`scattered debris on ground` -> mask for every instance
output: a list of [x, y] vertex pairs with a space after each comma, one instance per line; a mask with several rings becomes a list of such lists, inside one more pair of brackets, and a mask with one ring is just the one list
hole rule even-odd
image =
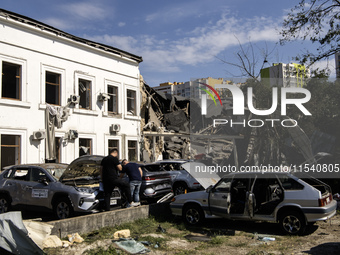
[[[330, 220], [326, 222], [318, 222], [314, 225], [310, 226], [306, 234], [302, 236], [290, 236], [282, 234], [277, 224], [273, 223], [233, 221], [222, 219], [211, 219], [205, 224], [200, 227], [192, 228], [185, 226], [180, 218], [175, 218], [164, 220], [157, 220], [153, 218], [140, 220], [114, 227], [108, 227], [83, 236], [84, 243], [74, 244], [67, 248], [44, 249], [47, 254], [62, 254], [66, 255], [71, 254], [132, 254], [120, 248], [114, 238], [114, 233], [121, 230], [130, 230], [131, 238], [122, 238], [118, 240], [123, 241], [127, 241], [128, 246], [142, 249], [150, 255], [177, 254], [229, 254], [225, 252], [230, 250], [230, 254], [325, 254], [337, 254], [340, 249], [340, 242], [338, 241], [340, 237], [340, 215], [338, 214]], [[160, 225], [165, 231], [163, 232], [158, 229]]]

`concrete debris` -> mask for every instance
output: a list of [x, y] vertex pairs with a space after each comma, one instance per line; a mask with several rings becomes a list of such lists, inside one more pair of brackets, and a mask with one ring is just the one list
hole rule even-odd
[[130, 236], [130, 230], [128, 229], [123, 229], [125, 230], [120, 230], [115, 232], [113, 236], [115, 240], [117, 240], [121, 238], [129, 238]]
[[85, 240], [77, 233], [73, 233], [75, 234], [71, 234], [67, 235], [68, 239], [71, 244], [76, 243], [81, 243]]
[[23, 221], [24, 224], [28, 232], [28, 236], [42, 249], [44, 248], [44, 245], [43, 244], [45, 240], [51, 233], [53, 226], [49, 224], [43, 222], [39, 222], [31, 220], [27, 221]]
[[59, 237], [55, 235], [51, 235], [47, 237], [43, 242], [43, 246], [44, 250], [46, 248], [55, 248], [62, 247], [63, 245], [63, 244]]

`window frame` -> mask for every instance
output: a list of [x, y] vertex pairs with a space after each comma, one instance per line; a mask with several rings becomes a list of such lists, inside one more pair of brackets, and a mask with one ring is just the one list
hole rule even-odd
[[[22, 93], [21, 95], [22, 89], [22, 65], [6, 61], [2, 61], [1, 64], [1, 70], [2, 76], [3, 74], [4, 76], [3, 69], [4, 63], [5, 63], [10, 66], [14, 66], [19, 67], [19, 80], [18, 85], [15, 86], [19, 88], [16, 88], [16, 94], [18, 94], [18, 97], [16, 98], [11, 97], [7, 97], [3, 95], [3, 86], [4, 88], [3, 81], [3, 76], [1, 78], [1, 98], [12, 100], [14, 100], [21, 101], [22, 97]], [[15, 77], [18, 78], [18, 76]], [[17, 81], [16, 82], [17, 84]]]
[[[61, 82], [62, 78], [60, 73], [56, 72], [52, 72], [48, 70], [45, 70], [45, 100], [46, 104], [56, 105], [57, 106], [61, 106], [61, 92], [62, 84]], [[46, 102], [47, 98], [47, 85], [58, 86], [58, 97], [57, 104], [49, 103], [51, 102]], [[47, 79], [47, 73], [54, 74], [54, 75], [58, 75], [59, 84], [55, 83], [48, 82], [46, 79]]]
[[[90, 99], [90, 107], [89, 109], [80, 107], [80, 103], [75, 106], [75, 112], [81, 113], [85, 113], [85, 114], [89, 113], [94, 112], [96, 103], [95, 100], [94, 91], [96, 91], [95, 81], [95, 77], [93, 76], [78, 72], [75, 72], [74, 85], [74, 90], [76, 94], [76, 95], [80, 96], [79, 91], [79, 79], [89, 81], [91, 82]], [[97, 115], [97, 113], [93, 113], [96, 115]]]
[[[136, 120], [140, 119], [140, 98], [140, 94], [138, 88], [137, 88], [134, 86], [124, 84], [124, 96], [125, 100], [124, 104], [124, 118], [127, 119], [132, 119]], [[136, 111], [134, 115], [128, 112], [128, 104], [127, 91], [130, 90], [135, 92], [135, 103]]]
[[[107, 102], [107, 109], [108, 115], [117, 115], [120, 113], [119, 100], [120, 102], [119, 91], [120, 90], [118, 86], [116, 85], [107, 84], [107, 93], [110, 97], [110, 98]], [[117, 110], [116, 112], [112, 111], [109, 110], [110, 104], [109, 105], [110, 100], [114, 94], [111, 94], [109, 91], [109, 87], [111, 87], [115, 89], [116, 91], [116, 102], [115, 106]]]
[[0, 54], [0, 69], [1, 75], [3, 70], [2, 71], [3, 62], [7, 62], [7, 63], [21, 66], [20, 84], [19, 87], [20, 87], [19, 96], [20, 99], [9, 98], [7, 97], [2, 97], [2, 78], [1, 76], [0, 83], [0, 103], [2, 104], [15, 105], [19, 105], [25, 107], [30, 107], [30, 105], [27, 101], [27, 89], [25, 85], [26, 83], [27, 85], [27, 62], [25, 59], [21, 59], [8, 56]]
[[[137, 138], [127, 137], [126, 140], [126, 153], [125, 158], [129, 159], [127, 160], [130, 161], [139, 161], [139, 147], [138, 140]], [[136, 142], [136, 146], [135, 148], [136, 154], [136, 158], [135, 160], [131, 159], [130, 160], [129, 153], [129, 141]]]
[[[0, 156], [2, 153], [3, 148], [17, 148], [17, 154], [15, 155], [17, 158], [14, 163], [13, 165], [16, 165], [21, 164], [22, 160], [22, 156], [23, 148], [22, 150], [23, 144], [23, 139], [22, 135], [18, 134], [12, 134], [4, 133], [0, 132]], [[13, 145], [9, 144], [3, 145], [3, 141], [2, 143], [3, 137], [1, 136], [16, 136], [18, 139], [18, 145]], [[3, 167], [7, 166], [7, 164], [3, 166], [2, 167], [2, 162], [1, 158], [3, 157], [0, 157], [0, 165], [1, 169], [0, 169], [1, 171]]]
[[61, 106], [66, 104], [67, 103], [66, 94], [66, 73], [65, 69], [60, 68], [53, 66], [42, 64], [41, 67], [41, 89], [40, 87], [41, 93], [41, 102], [40, 109], [44, 109], [46, 108], [46, 104], [51, 104], [46, 102], [46, 72], [54, 73], [60, 75], [60, 79], [59, 102], [60, 104], [56, 106]]

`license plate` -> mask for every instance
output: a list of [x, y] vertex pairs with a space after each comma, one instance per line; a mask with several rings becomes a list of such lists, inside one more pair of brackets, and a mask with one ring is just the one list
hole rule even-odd
[[116, 205], [117, 204], [117, 200], [115, 199], [111, 200], [110, 201], [110, 205]]
[[326, 199], [326, 203], [329, 204], [330, 200], [330, 198], [328, 196]]

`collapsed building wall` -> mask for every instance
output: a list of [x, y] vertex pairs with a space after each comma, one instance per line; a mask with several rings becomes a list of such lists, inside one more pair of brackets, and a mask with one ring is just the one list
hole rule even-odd
[[189, 132], [190, 121], [189, 123], [190, 100], [182, 97], [161, 93], [157, 92], [147, 85], [141, 77], [141, 120], [142, 146], [142, 153], [141, 157], [143, 161], [154, 161], [158, 159], [190, 159], [189, 150], [190, 145]]

